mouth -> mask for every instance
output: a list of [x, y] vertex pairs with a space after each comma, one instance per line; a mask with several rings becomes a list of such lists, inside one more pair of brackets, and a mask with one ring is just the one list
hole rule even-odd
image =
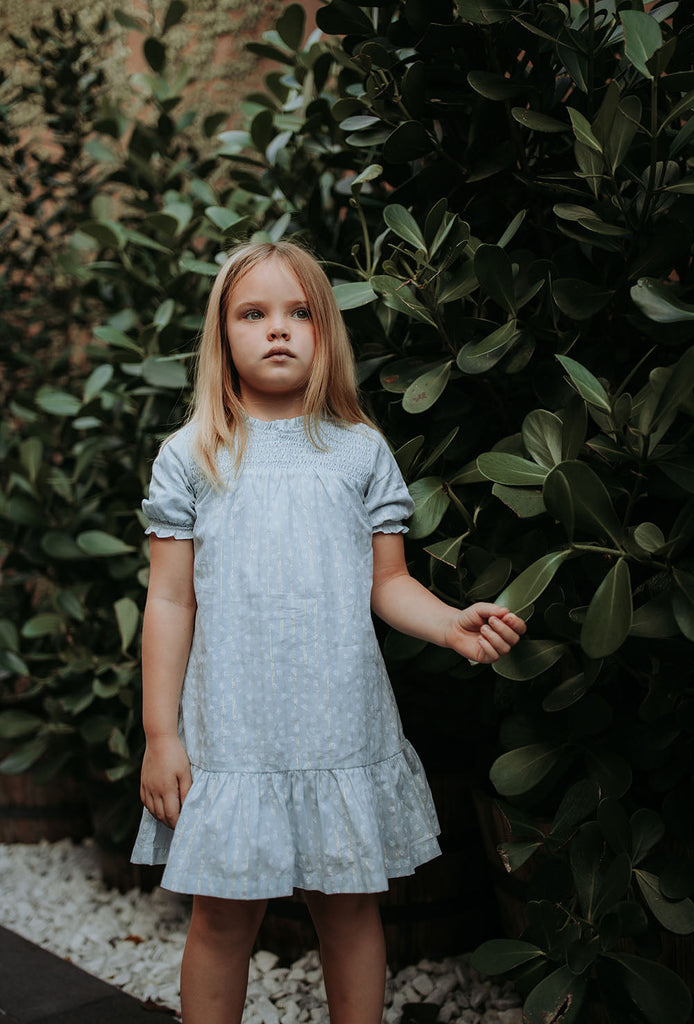
[[267, 359], [278, 356], [284, 356], [294, 358], [294, 354], [288, 348], [281, 346], [275, 346], [268, 351], [263, 358]]

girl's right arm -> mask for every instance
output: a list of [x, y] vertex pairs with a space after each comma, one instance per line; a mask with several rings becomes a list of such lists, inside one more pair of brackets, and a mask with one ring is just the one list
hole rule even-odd
[[146, 739], [146, 745], [141, 778], [141, 799], [151, 814], [171, 828], [175, 827], [181, 807], [192, 781], [189, 760], [178, 735], [178, 712], [180, 696], [191, 645], [196, 608], [193, 580], [193, 542], [189, 540], [165, 539], [152, 536], [150, 540], [150, 576], [143, 624], [142, 647], [143, 697], [143, 723]]

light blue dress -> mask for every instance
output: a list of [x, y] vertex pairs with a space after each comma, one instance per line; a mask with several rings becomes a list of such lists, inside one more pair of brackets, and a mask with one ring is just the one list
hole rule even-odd
[[310, 441], [302, 417], [268, 422], [249, 418], [248, 446], [238, 475], [226, 450], [218, 457], [224, 488], [212, 486], [192, 457], [193, 424], [181, 429], [162, 449], [154, 464], [149, 499], [142, 503], [151, 534], [194, 541], [194, 583], [198, 610], [181, 700], [180, 731], [191, 762], [193, 783], [173, 832], [145, 811], [132, 857], [135, 863], [167, 863], [162, 884], [173, 891], [250, 900], [290, 895], [295, 887], [332, 893], [385, 891], [388, 877], [404, 876], [439, 854], [437, 817], [421, 763], [404, 734], [371, 619], [372, 533], [403, 532], [414, 507], [394, 459], [381, 435], [365, 425], [343, 426], [327, 421], [320, 425], [321, 448]]

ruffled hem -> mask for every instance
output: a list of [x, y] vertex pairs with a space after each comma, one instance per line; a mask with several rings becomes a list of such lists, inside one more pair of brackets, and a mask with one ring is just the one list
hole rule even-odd
[[330, 893], [382, 892], [388, 889], [388, 879], [412, 874], [417, 866], [440, 855], [438, 818], [420, 760], [407, 741], [400, 752], [378, 763], [356, 768], [265, 772], [210, 772], [193, 766], [193, 785], [187, 796], [175, 832], [155, 820], [145, 809], [132, 857], [133, 863], [166, 863], [162, 887], [183, 893], [242, 899], [264, 899], [291, 895], [295, 888]]
[[159, 538], [163, 539], [172, 538], [182, 540], [186, 540], [193, 539], [193, 529], [191, 528], [178, 526], [173, 524], [154, 522], [150, 522], [145, 531], [145, 535], [153, 534]]

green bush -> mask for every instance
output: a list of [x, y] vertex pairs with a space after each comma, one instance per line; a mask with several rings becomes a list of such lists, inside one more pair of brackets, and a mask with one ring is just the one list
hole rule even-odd
[[[73, 237], [73, 252], [94, 245], [90, 263], [73, 262], [85, 300], [101, 311], [89, 368], [101, 385], [87, 411], [75, 380], [64, 390], [73, 403], [38, 419], [6, 435], [8, 486], [2, 510], [15, 530], [6, 559], [23, 599], [4, 609], [8, 674], [22, 657], [38, 682], [22, 695], [14, 688], [0, 727], [19, 738], [11, 758], [30, 759], [38, 741], [82, 758], [85, 738], [57, 704], [73, 684], [91, 703], [76, 714], [105, 715], [110, 723], [89, 747], [100, 769], [132, 781], [138, 754], [135, 632], [146, 568], [136, 509], [156, 437], [180, 416], [185, 363], [218, 254], [235, 238], [301, 234], [326, 258], [357, 348], [365, 397], [390, 438], [417, 505], [407, 553], [418, 576], [453, 604], [499, 598], [528, 617], [529, 637], [490, 671], [391, 633], [386, 639], [400, 697], [412, 696], [454, 753], [489, 770], [510, 830], [499, 848], [508, 869], [529, 871], [526, 934], [480, 947], [475, 963], [492, 974], [509, 970], [526, 995], [526, 1020], [579, 1021], [597, 1004], [617, 1020], [673, 1024], [688, 1021], [692, 1002], [683, 981], [658, 961], [661, 932], [688, 936], [694, 930], [691, 801], [694, 690], [689, 666], [694, 629], [692, 393], [694, 378], [692, 289], [694, 32], [681, 6], [589, 1], [584, 7], [519, 0], [394, 0], [363, 8], [350, 0], [332, 0], [318, 14], [319, 27], [342, 40], [306, 36], [303, 10], [292, 3], [255, 51], [280, 65], [244, 103], [248, 129], [222, 133], [217, 157], [206, 162], [178, 145], [182, 81], [167, 67], [165, 34], [145, 42], [151, 117], [131, 133], [116, 109], [102, 112], [110, 152], [95, 148], [102, 193]], [[68, 482], [90, 481], [74, 506], [49, 524], [85, 555], [82, 568], [45, 554], [48, 474], [35, 456], [45, 423], [66, 433], [51, 452], [69, 453]], [[72, 633], [57, 596], [72, 587], [84, 613], [79, 642], [104, 668], [106, 698], [92, 664], [72, 679]], [[97, 557], [84, 548], [96, 530], [134, 548], [124, 557]], [[8, 510], [28, 500], [41, 522], [15, 521]], [[474, 717], [474, 736], [461, 752], [460, 731], [471, 726], [450, 707]], [[58, 632], [31, 636], [53, 622]]]

